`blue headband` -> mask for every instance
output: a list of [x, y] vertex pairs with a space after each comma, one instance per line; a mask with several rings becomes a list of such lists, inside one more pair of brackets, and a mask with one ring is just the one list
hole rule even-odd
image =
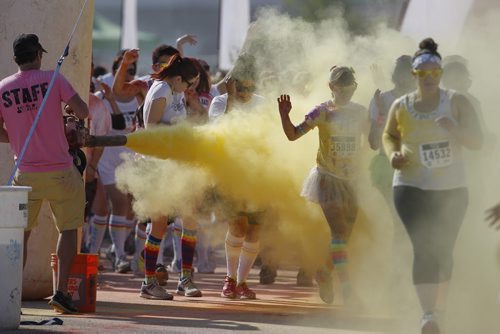
[[435, 63], [441, 66], [441, 58], [438, 56], [434, 54], [429, 53], [425, 53], [418, 56], [413, 60], [412, 65], [412, 69], [416, 69], [422, 64], [432, 62], [430, 63]]

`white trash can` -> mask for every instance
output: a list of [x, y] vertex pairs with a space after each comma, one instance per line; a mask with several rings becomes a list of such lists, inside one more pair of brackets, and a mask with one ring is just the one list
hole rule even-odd
[[23, 256], [24, 230], [27, 225], [27, 214], [28, 192], [31, 191], [31, 187], [6, 186], [0, 186], [0, 330], [10, 330], [19, 328], [21, 307]]

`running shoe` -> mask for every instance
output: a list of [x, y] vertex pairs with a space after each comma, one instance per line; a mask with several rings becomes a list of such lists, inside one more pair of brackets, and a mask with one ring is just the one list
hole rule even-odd
[[259, 275], [259, 280], [260, 284], [268, 285], [269, 284], [273, 284], [277, 275], [277, 270], [274, 268], [270, 266], [266, 265], [262, 265]]
[[48, 303], [55, 311], [64, 314], [71, 314], [78, 313], [78, 310], [73, 303], [71, 296], [69, 294], [65, 294], [58, 290], [56, 292]]
[[115, 265], [115, 272], [120, 273], [126, 273], [130, 271], [131, 271], [131, 266], [130, 262], [124, 259], [119, 259]]
[[256, 294], [253, 290], [249, 289], [246, 283], [247, 282], [244, 282], [236, 286], [236, 295], [241, 299], [256, 299]]
[[311, 275], [304, 270], [305, 269], [300, 268], [297, 275], [296, 280], [297, 278], [296, 284], [297, 286], [302, 287], [312, 287], [313, 285], [313, 280], [312, 275]]
[[190, 297], [202, 297], [202, 293], [196, 286], [193, 282], [191, 277], [187, 277], [178, 282], [176, 293], [183, 296]]
[[233, 299], [237, 297], [236, 290], [236, 280], [228, 276], [226, 276], [224, 280], [224, 285], [221, 293], [221, 297]]
[[432, 313], [425, 313], [422, 318], [421, 323], [421, 334], [439, 334], [441, 333], [435, 315]]
[[159, 285], [157, 281], [153, 281], [152, 283], [148, 284], [147, 285], [144, 281], [142, 284], [140, 293], [140, 297], [147, 299], [160, 300], [173, 300], [173, 295], [169, 293], [163, 288]]
[[317, 271], [316, 280], [318, 284], [319, 290], [319, 295], [323, 302], [327, 304], [332, 304], [334, 299], [333, 279], [332, 275], [332, 271], [327, 269], [321, 269]]
[[157, 264], [156, 266], [155, 275], [158, 282], [160, 286], [165, 286], [169, 277], [168, 271], [167, 270], [163, 264]]

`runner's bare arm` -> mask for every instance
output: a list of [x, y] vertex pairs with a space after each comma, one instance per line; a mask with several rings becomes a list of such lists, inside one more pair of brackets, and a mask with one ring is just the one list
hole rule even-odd
[[133, 80], [129, 82], [126, 81], [127, 71], [129, 66], [137, 61], [139, 57], [139, 49], [133, 49], [125, 52], [121, 63], [115, 75], [112, 88], [112, 92], [119, 98], [126, 99], [134, 97], [141, 94], [143, 90], [147, 90], [147, 83], [143, 81], [139, 80]]
[[278, 103], [278, 107], [280, 115], [282, 126], [285, 134], [290, 141], [294, 141], [302, 136], [311, 130], [311, 127], [304, 122], [303, 122], [297, 126], [294, 126], [290, 119], [289, 114], [292, 108], [290, 97], [289, 95], [282, 95], [277, 99]]
[[166, 104], [166, 99], [164, 98], [158, 98], [153, 101], [150, 108], [151, 108], [147, 122], [148, 126], [149, 125], [159, 124], [161, 122], [161, 118], [164, 112]]
[[399, 103], [394, 103], [389, 112], [385, 128], [383, 132], [382, 139], [383, 146], [386, 153], [389, 158], [394, 152], [399, 152], [401, 149], [401, 137], [397, 127], [397, 122], [396, 115], [399, 108]]
[[84, 119], [88, 117], [89, 113], [87, 104], [84, 102], [78, 94], [75, 94], [72, 98], [71, 97], [67, 103], [67, 104], [72, 112], [76, 117], [80, 119]]

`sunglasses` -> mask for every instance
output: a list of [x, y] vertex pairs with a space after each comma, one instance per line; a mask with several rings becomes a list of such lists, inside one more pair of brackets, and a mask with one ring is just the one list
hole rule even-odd
[[187, 89], [189, 89], [196, 81], [196, 79], [195, 79], [191, 82], [187, 81], [185, 78], [181, 76], [181, 80], [185, 83], [187, 84]]
[[254, 92], [256, 88], [255, 85], [248, 85], [248, 86], [240, 84], [241, 83], [236, 82], [236, 90], [239, 92]]
[[358, 85], [355, 81], [354, 83], [346, 86], [336, 86], [338, 90], [343, 91], [348, 91], [355, 90], [357, 87]]
[[136, 75], [136, 69], [134, 68], [130, 68], [128, 69], [127, 70], [127, 74], [134, 76]]
[[443, 69], [439, 68], [434, 68], [436, 69], [426, 70], [413, 70], [413, 74], [422, 79], [425, 78], [430, 75], [434, 78], [437, 78], [441, 76], [443, 72]]

